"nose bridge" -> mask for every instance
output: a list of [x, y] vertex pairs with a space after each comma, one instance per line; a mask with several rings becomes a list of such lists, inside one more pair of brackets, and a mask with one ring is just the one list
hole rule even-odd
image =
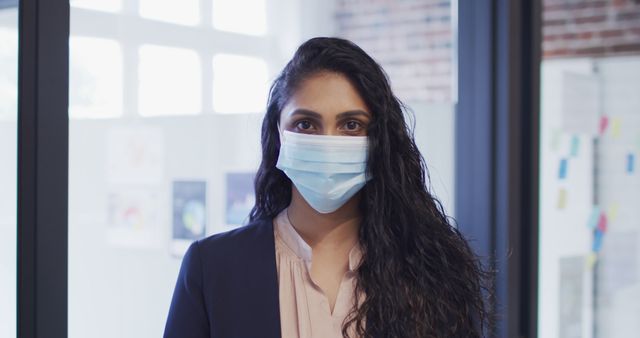
[[324, 122], [325, 126], [323, 131], [323, 135], [330, 136], [339, 136], [341, 135], [341, 131], [339, 129], [337, 114], [334, 114], [325, 118], [324, 117]]
[[339, 136], [341, 135], [335, 117], [331, 116], [323, 116], [321, 123], [322, 123], [321, 127], [318, 131], [318, 135], [331, 136]]
[[330, 136], [339, 136], [341, 135], [339, 130], [338, 130], [337, 126], [333, 125], [326, 128], [325, 129], [323, 135]]

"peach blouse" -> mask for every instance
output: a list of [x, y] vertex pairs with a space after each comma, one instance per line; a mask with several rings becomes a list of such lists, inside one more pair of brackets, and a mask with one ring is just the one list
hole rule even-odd
[[358, 244], [351, 249], [349, 255], [349, 267], [340, 284], [332, 314], [327, 297], [322, 290], [311, 278], [310, 271], [312, 260], [312, 249], [297, 232], [290, 222], [285, 208], [274, 220], [275, 252], [279, 286], [280, 317], [282, 338], [337, 338], [342, 337], [342, 323], [354, 303], [354, 292], [356, 277], [355, 270], [360, 262], [362, 254]]

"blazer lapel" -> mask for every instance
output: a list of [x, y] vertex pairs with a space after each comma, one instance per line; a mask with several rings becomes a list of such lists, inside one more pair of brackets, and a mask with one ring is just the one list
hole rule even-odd
[[256, 230], [250, 233], [254, 244], [250, 260], [246, 260], [246, 276], [242, 280], [247, 284], [240, 287], [248, 291], [245, 311], [247, 316], [244, 325], [249, 326], [253, 337], [276, 338], [281, 338], [279, 298], [279, 288], [275, 255], [275, 242], [273, 230], [273, 224], [271, 220], [255, 223]]

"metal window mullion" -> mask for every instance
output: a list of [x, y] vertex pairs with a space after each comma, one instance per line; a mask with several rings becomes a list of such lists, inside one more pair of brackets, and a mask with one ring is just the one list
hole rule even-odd
[[18, 227], [17, 338], [67, 337], [67, 245], [68, 229], [67, 223], [68, 187], [68, 53], [69, 17], [69, 2], [61, 0], [21, 0], [19, 8], [18, 122]]

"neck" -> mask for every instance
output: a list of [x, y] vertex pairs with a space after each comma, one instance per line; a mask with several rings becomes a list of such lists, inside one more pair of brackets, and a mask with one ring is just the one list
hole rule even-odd
[[358, 206], [359, 202], [359, 194], [357, 194], [341, 207], [332, 213], [324, 214], [318, 212], [309, 205], [294, 186], [292, 188], [292, 199], [287, 211], [289, 219], [291, 223], [300, 235], [312, 248], [321, 247], [340, 247], [344, 246], [351, 247], [358, 241], [358, 233], [361, 217]]

